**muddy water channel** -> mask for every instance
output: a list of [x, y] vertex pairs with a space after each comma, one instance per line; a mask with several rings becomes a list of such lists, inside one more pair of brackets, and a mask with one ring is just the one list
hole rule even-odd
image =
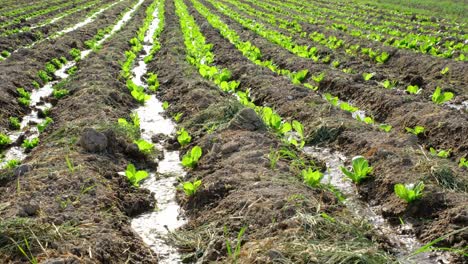
[[[0, 169], [11, 160], [23, 161], [27, 156], [27, 151], [20, 144], [26, 139], [30, 140], [39, 137], [40, 133], [36, 125], [46, 121], [46, 117], [38, 113], [43, 112], [52, 107], [48, 100], [52, 96], [54, 91], [53, 87], [59, 82], [68, 78], [67, 70], [76, 65], [76, 61], [70, 61], [61, 68], [54, 72], [54, 75], [56, 80], [48, 83], [42, 87], [31, 92], [30, 105], [31, 112], [27, 115], [22, 117], [19, 131], [15, 131], [8, 134], [12, 142], [16, 143], [4, 152], [4, 159], [0, 163]], [[119, 30], [131, 19], [132, 15], [145, 0], [141, 0], [121, 18], [113, 28], [111, 32], [104, 36], [96, 45], [100, 45], [103, 43]], [[85, 58], [93, 51], [89, 49], [81, 52], [81, 59]]]
[[[181, 263], [181, 257], [176, 248], [166, 242], [167, 233], [185, 224], [185, 220], [181, 215], [182, 211], [175, 199], [176, 192], [177, 178], [183, 177], [185, 173], [179, 161], [179, 152], [166, 150], [162, 145], [156, 145], [157, 149], [163, 154], [163, 158], [158, 162], [158, 170], [150, 172], [150, 175], [140, 186], [151, 191], [157, 202], [156, 210], [141, 215], [133, 219], [131, 224], [133, 229], [140, 235], [145, 243], [158, 255], [159, 263]], [[142, 106], [134, 111], [140, 119], [141, 138], [147, 141], [151, 141], [151, 138], [156, 135], [162, 135], [169, 136], [175, 132], [175, 124], [169, 119], [164, 118], [163, 111], [162, 102], [157, 99], [155, 95], [151, 95], [151, 98]], [[141, 79], [147, 72], [147, 66], [143, 58], [149, 53], [153, 45], [153, 35], [159, 24], [158, 13], [157, 8], [153, 15], [155, 18], [152, 22], [145, 36], [143, 46], [143, 51], [135, 62], [135, 66], [132, 70], [134, 83], [147, 89], [148, 85]]]
[[345, 167], [344, 163], [347, 159], [344, 155], [326, 148], [310, 147], [305, 147], [304, 152], [313, 157], [317, 158], [326, 162], [327, 169], [322, 180], [322, 184], [330, 184], [339, 190], [346, 198], [343, 202], [353, 214], [358, 218], [362, 218], [372, 225], [379, 234], [387, 238], [389, 242], [394, 249], [397, 257], [400, 263], [409, 264], [417, 264], [450, 263], [450, 258], [447, 254], [435, 253], [422, 253], [415, 255], [412, 253], [422, 246], [412, 233], [412, 224], [407, 222], [397, 227], [391, 225], [379, 214], [380, 208], [376, 207], [372, 207], [359, 199], [359, 195], [355, 186], [341, 171], [340, 166]]

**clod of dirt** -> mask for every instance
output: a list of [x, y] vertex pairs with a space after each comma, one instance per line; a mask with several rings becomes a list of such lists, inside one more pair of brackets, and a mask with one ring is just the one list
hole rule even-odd
[[102, 133], [96, 131], [95, 129], [91, 128], [85, 128], [83, 133], [79, 141], [79, 145], [84, 148], [87, 152], [97, 153], [98, 152], [102, 152], [107, 148], [108, 144], [108, 140], [106, 136]]
[[22, 217], [31, 216], [32, 216], [36, 215], [40, 208], [39, 204], [38, 204], [34, 202], [26, 202], [28, 203], [20, 204], [19, 209], [18, 215]]
[[266, 131], [266, 129], [265, 125], [261, 119], [256, 113], [253, 109], [248, 108], [244, 108], [235, 115], [233, 119], [229, 122], [228, 127], [228, 129], [236, 130], [237, 129], [252, 131]]
[[14, 170], [14, 175], [17, 177], [22, 176], [28, 172], [32, 170], [32, 166], [28, 164], [25, 164], [21, 165]]

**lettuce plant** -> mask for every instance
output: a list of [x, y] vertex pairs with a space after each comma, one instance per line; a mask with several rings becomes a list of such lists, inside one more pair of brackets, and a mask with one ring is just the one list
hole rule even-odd
[[17, 91], [19, 95], [18, 100], [18, 101], [21, 105], [28, 106], [30, 105], [31, 94], [28, 92], [23, 88], [17, 88]]
[[162, 103], [162, 106], [163, 110], [167, 110], [168, 109], [170, 105], [169, 102], [165, 101]]
[[9, 124], [10, 128], [16, 130], [20, 129], [21, 125], [20, 120], [16, 117], [9, 117]]
[[323, 81], [325, 77], [325, 73], [323, 72], [317, 75], [312, 76], [312, 79], [317, 83], [319, 83]]
[[54, 90], [52, 95], [53, 95], [54, 98], [59, 99], [63, 98], [64, 97], [69, 94], [69, 90], [65, 89], [56, 89], [58, 90]]
[[382, 52], [381, 54], [375, 57], [376, 62], [383, 64], [389, 60], [390, 56], [387, 52]]
[[11, 143], [11, 139], [6, 134], [0, 133], [0, 147], [6, 146], [7, 145]]
[[79, 61], [81, 58], [81, 51], [78, 49], [75, 48], [71, 49], [69, 53], [75, 61]]
[[135, 140], [134, 142], [138, 147], [140, 151], [141, 152], [148, 155], [152, 153], [154, 150], [154, 144], [151, 143], [143, 139], [138, 139], [140, 140]]
[[46, 71], [49, 75], [53, 75], [54, 73], [57, 69], [54, 64], [50, 63], [52, 62], [47, 62], [45, 65], [45, 73]]
[[352, 159], [352, 171], [350, 171], [344, 167], [342, 165], [340, 168], [342, 172], [354, 182], [356, 183], [360, 183], [363, 179], [367, 178], [368, 174], [372, 172], [373, 168], [369, 166], [368, 161], [362, 156], [357, 156]]
[[290, 77], [293, 83], [297, 85], [302, 83], [306, 78], [308, 73], [308, 70], [306, 69], [304, 70], [303, 70], [296, 72], [290, 74]]
[[19, 160], [14, 159], [7, 161], [7, 162], [3, 167], [3, 169], [13, 169], [19, 166], [20, 162]]
[[38, 73], [38, 77], [45, 83], [46, 83], [52, 80], [52, 77], [49, 76], [48, 73], [42, 70], [39, 70]]
[[192, 138], [191, 137], [187, 131], [183, 128], [178, 131], [177, 132], [177, 139], [180, 145], [183, 146], [184, 146], [190, 143]]
[[394, 187], [394, 191], [396, 195], [400, 198], [404, 200], [408, 203], [410, 203], [413, 201], [421, 198], [423, 194], [422, 192], [424, 188], [425, 187], [423, 182], [422, 181], [416, 184], [403, 185], [405, 184], [396, 184]]
[[333, 96], [329, 93], [325, 93], [324, 96], [327, 101], [334, 106], [337, 106], [338, 105], [338, 101], [339, 101], [338, 97], [334, 96]]
[[367, 81], [368, 81], [373, 78], [373, 76], [376, 74], [374, 73], [363, 73], [362, 75], [364, 80]]
[[431, 155], [443, 158], [448, 158], [450, 155], [451, 149], [446, 150], [442, 150], [438, 151], [431, 147], [430, 146], [430, 151]]
[[315, 171], [311, 168], [310, 167], [306, 170], [302, 170], [301, 174], [304, 180], [304, 183], [311, 187], [314, 187], [318, 185], [323, 177], [323, 175], [319, 170]]
[[437, 87], [432, 96], [432, 100], [434, 103], [439, 105], [451, 100], [454, 96], [455, 95], [451, 92], [442, 92], [440, 87]]
[[35, 137], [37, 138], [30, 139], [29, 141], [29, 139], [25, 139], [22, 144], [21, 146], [26, 149], [30, 150], [36, 147], [39, 143], [39, 138]]
[[147, 80], [148, 88], [148, 89], [154, 92], [159, 88], [160, 83], [159, 83], [157, 74], [151, 73], [150, 72]]
[[337, 60], [336, 60], [332, 62], [332, 66], [335, 68], [338, 68], [340, 66], [340, 62]]
[[386, 132], [390, 132], [392, 128], [392, 126], [387, 124], [381, 124], [379, 125], [379, 129], [380, 129]]
[[179, 122], [181, 119], [183, 115], [183, 113], [181, 112], [176, 113], [173, 117], [173, 118], [175, 122]]
[[390, 89], [394, 88], [397, 84], [399, 82], [395, 81], [385, 80], [380, 84], [386, 89]]
[[49, 117], [46, 117], [46, 119], [44, 121], [37, 125], [37, 128], [40, 133], [41, 133], [47, 128], [49, 124], [53, 123], [53, 119]]
[[195, 146], [188, 152], [183, 156], [182, 160], [182, 164], [184, 167], [195, 168], [197, 165], [199, 160], [202, 155], [202, 151], [201, 147], [197, 146]]
[[443, 75], [444, 75], [448, 73], [449, 71], [449, 67], [448, 66], [446, 67], [439, 72]]
[[420, 93], [422, 89], [421, 89], [416, 85], [409, 85], [408, 87], [407, 85], [406, 91], [410, 94], [418, 94]]
[[416, 126], [413, 128], [405, 127], [406, 131], [417, 136], [425, 131], [425, 128], [422, 126]]
[[359, 108], [353, 106], [346, 102], [342, 102], [340, 105], [340, 108], [345, 111], [347, 111], [351, 113], [353, 113], [359, 110]]
[[466, 167], [464, 168], [468, 168], [468, 161], [465, 157], [461, 157], [463, 158], [460, 158], [459, 163], [459, 167], [461, 168]]
[[40, 88], [40, 84], [36, 81], [32, 81], [31, 83], [32, 85], [35, 89], [39, 89]]
[[190, 182], [188, 181], [183, 183], [183, 189], [185, 194], [189, 197], [194, 195], [198, 190], [202, 183], [202, 181], [200, 180], [195, 180], [194, 182]]
[[140, 182], [149, 176], [148, 172], [147, 172], [143, 170], [137, 171], [134, 165], [129, 163], [126, 169], [125, 174], [127, 178], [133, 186], [138, 187]]

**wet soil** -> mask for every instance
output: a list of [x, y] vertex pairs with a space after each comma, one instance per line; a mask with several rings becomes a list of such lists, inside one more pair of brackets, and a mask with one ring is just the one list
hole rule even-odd
[[[468, 214], [466, 188], [468, 180], [466, 170], [458, 168], [456, 162], [433, 157], [425, 151], [421, 152], [420, 143], [425, 141], [397, 130], [390, 133], [381, 132], [352, 119], [350, 114], [338, 110], [330, 106], [318, 95], [307, 89], [292, 85], [287, 79], [273, 74], [268, 70], [255, 65], [249, 61], [215, 30], [191, 7], [191, 14], [194, 15], [208, 42], [214, 44], [213, 49], [216, 65], [231, 70], [234, 78], [241, 81], [241, 89], [252, 88], [251, 93], [256, 103], [271, 106], [282, 116], [302, 121], [309, 136], [309, 144], [331, 147], [343, 152], [350, 158], [357, 155], [363, 155], [369, 159], [374, 169], [374, 177], [358, 189], [363, 198], [371, 204], [382, 206], [382, 212], [392, 223], [398, 223], [398, 216], [414, 221], [415, 227], [414, 232], [424, 243], [464, 226], [459, 220]], [[407, 205], [396, 197], [393, 192], [393, 185], [400, 182], [411, 183], [419, 180], [428, 181], [427, 194], [419, 203]], [[460, 154], [466, 153], [465, 132], [459, 134], [458, 143], [456, 134], [450, 134], [455, 138], [450, 145], [459, 149]], [[444, 245], [453, 245], [462, 246], [467, 244], [466, 234], [462, 233], [444, 241]], [[440, 185], [440, 177], [446, 176], [456, 182], [457, 187], [455, 191], [448, 191], [446, 186]], [[440, 134], [436, 136], [427, 135], [432, 138], [443, 144], [452, 139]], [[439, 114], [424, 110], [427, 114], [434, 118], [433, 122], [439, 124], [449, 118], [436, 119]], [[454, 121], [453, 127], [466, 126], [467, 122], [458, 119], [458, 123]], [[401, 113], [396, 122], [409, 122], [403, 119], [405, 113]], [[284, 58], [280, 57], [278, 61], [287, 61], [292, 63], [292, 57]], [[417, 117], [412, 108], [410, 108], [416, 119], [421, 122], [421, 116]], [[223, 17], [224, 21], [229, 23], [228, 19]], [[420, 206], [423, 204], [431, 206]]]
[[18, 104], [16, 98], [17, 97], [16, 88], [21, 87], [28, 91], [33, 90], [32, 82], [34, 80], [42, 84], [42, 82], [37, 76], [37, 72], [43, 69], [45, 64], [53, 58], [57, 58], [64, 56], [70, 60], [72, 59], [68, 52], [73, 48], [83, 49], [85, 41], [90, 39], [102, 28], [114, 23], [120, 13], [134, 1], [127, 0], [114, 6], [100, 15], [95, 21], [79, 29], [66, 34], [59, 38], [45, 41], [35, 46], [34, 49], [22, 49], [14, 53], [6, 60], [0, 63], [0, 80], [2, 84], [0, 91], [0, 103], [2, 107], [0, 110], [0, 130], [3, 131], [8, 127], [7, 122], [9, 116], [23, 116], [29, 109]]
[[[29, 241], [32, 255], [42, 263], [156, 263], [157, 260], [130, 227], [130, 218], [153, 207], [154, 201], [149, 191], [135, 188], [123, 177], [117, 174], [124, 169], [129, 161], [141, 166], [150, 162], [140, 155], [135, 156], [134, 146], [115, 126], [118, 117], [126, 117], [135, 106], [123, 80], [118, 79], [120, 68], [118, 61], [125, 59], [122, 50], [129, 49], [128, 39], [135, 35], [146, 15], [144, 10], [152, 1], [145, 1], [126, 27], [112, 38], [97, 54], [93, 53], [84, 60], [78, 63], [79, 71], [67, 83], [63, 88], [70, 91], [70, 96], [60, 100], [51, 112], [54, 123], [47, 131], [41, 134], [41, 143], [23, 163], [28, 169], [19, 176], [13, 176], [11, 171], [4, 170], [0, 172], [3, 180], [0, 185], [1, 216], [0, 257], [6, 263], [23, 262], [27, 260], [7, 237], [12, 237], [24, 247], [24, 237]], [[104, 148], [94, 152], [83, 148], [83, 134], [91, 128], [97, 129], [106, 140]], [[73, 163], [72, 168], [68, 167], [65, 156]]]

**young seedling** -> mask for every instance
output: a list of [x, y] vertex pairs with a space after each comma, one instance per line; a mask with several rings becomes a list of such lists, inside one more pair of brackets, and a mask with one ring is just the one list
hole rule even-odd
[[32, 139], [25, 139], [22, 144], [21, 146], [26, 149], [29, 150], [34, 149], [39, 143], [39, 138], [34, 138]]
[[19, 95], [18, 100], [18, 101], [21, 105], [28, 106], [30, 105], [31, 95], [29, 92], [25, 91], [25, 89], [23, 88], [17, 88], [17, 91]]
[[385, 80], [381, 83], [380, 84], [386, 89], [391, 89], [395, 87], [396, 86], [398, 82], [396, 81]]
[[71, 49], [69, 53], [75, 61], [79, 61], [81, 58], [81, 51], [78, 49], [75, 48]]
[[320, 182], [323, 177], [323, 174], [319, 171], [315, 171], [311, 168], [310, 167], [306, 170], [303, 170], [302, 169], [301, 174], [304, 180], [304, 183], [311, 187], [316, 187]]
[[347, 102], [343, 102], [340, 104], [340, 108], [345, 111], [347, 111], [351, 113], [353, 113], [359, 110], [359, 108], [352, 106], [348, 103]]
[[298, 85], [302, 83], [306, 78], [308, 73], [308, 70], [306, 69], [293, 73], [292, 72], [290, 77], [293, 83], [294, 84]]
[[385, 132], [390, 132], [392, 128], [392, 126], [387, 124], [380, 124], [379, 127], [379, 129], [383, 130]]
[[438, 151], [431, 147], [430, 146], [430, 151], [431, 155], [443, 158], [448, 158], [450, 155], [451, 149], [446, 150], [442, 150]]
[[451, 92], [442, 92], [440, 87], [437, 87], [432, 96], [432, 101], [436, 104], [440, 105], [446, 102], [451, 100], [454, 96], [455, 95]]
[[468, 168], [468, 159], [465, 158], [465, 157], [461, 157], [463, 158], [460, 158], [459, 165], [460, 168], [464, 168], [462, 167]]
[[47, 83], [52, 80], [52, 77], [51, 77], [47, 74], [48, 73], [42, 70], [39, 70], [38, 73], [38, 77], [45, 83]]
[[390, 57], [390, 55], [386, 52], [382, 52], [380, 55], [375, 57], [376, 62], [377, 62], [381, 64], [385, 64], [383, 63], [387, 62]]
[[0, 148], [7, 145], [11, 143], [11, 139], [6, 134], [0, 133]]
[[275, 149], [270, 149], [270, 152], [268, 156], [270, 163], [270, 167], [273, 171], [276, 167], [277, 163], [279, 160], [281, 156], [278, 151], [274, 150]]
[[202, 183], [202, 181], [200, 180], [195, 180], [194, 182], [190, 182], [188, 181], [183, 183], [183, 189], [185, 194], [189, 197], [194, 195], [198, 190]]
[[413, 184], [406, 185], [402, 184], [396, 184], [394, 187], [394, 191], [396, 195], [400, 198], [404, 200], [408, 203], [410, 203], [415, 200], [419, 199], [423, 196], [422, 192], [424, 188], [425, 187], [423, 182], [422, 181], [415, 185]]
[[20, 129], [21, 125], [20, 120], [16, 117], [9, 117], [9, 124], [10, 128], [16, 130]]
[[162, 106], [163, 110], [167, 110], [169, 108], [170, 104], [166, 101], [165, 100], [162, 104]]
[[373, 168], [369, 166], [368, 161], [362, 156], [357, 156], [352, 159], [352, 171], [350, 171], [344, 167], [340, 167], [341, 171], [355, 183], [359, 183], [363, 180], [372, 172]]
[[325, 93], [324, 96], [325, 98], [331, 105], [336, 106], [338, 105], [338, 101], [339, 101], [338, 97], [334, 96], [333, 96], [329, 93]]
[[183, 146], [184, 146], [190, 143], [192, 138], [191, 137], [187, 131], [183, 128], [182, 128], [178, 131], [177, 132], [177, 139], [180, 145]]
[[416, 126], [413, 128], [405, 127], [406, 131], [417, 136], [425, 131], [425, 128], [422, 126]]
[[325, 73], [323, 72], [317, 75], [312, 76], [312, 79], [317, 83], [319, 83], [323, 81], [325, 77]]
[[416, 85], [409, 85], [408, 87], [407, 85], [406, 91], [410, 94], [418, 94], [423, 90], [421, 89]]
[[340, 62], [336, 60], [332, 62], [332, 66], [335, 68], [338, 68], [340, 66]]
[[32, 83], [32, 85], [35, 89], [39, 89], [40, 88], [40, 84], [36, 81], [32, 81], [31, 85]]
[[45, 130], [49, 125], [49, 124], [53, 123], [53, 119], [49, 117], [45, 117], [47, 118], [41, 123], [37, 125], [37, 128], [40, 133], [44, 132]]
[[444, 75], [448, 73], [449, 71], [449, 67], [448, 66], [446, 67], [439, 72], [443, 75]]
[[3, 169], [14, 169], [19, 166], [20, 162], [19, 160], [14, 159], [7, 161], [7, 162], [3, 167]]
[[134, 142], [138, 147], [141, 153], [148, 155], [152, 153], [154, 150], [154, 144], [151, 143], [143, 139], [138, 139], [140, 140], [135, 140]]
[[235, 263], [237, 263], [238, 258], [240, 254], [241, 247], [242, 241], [242, 237], [244, 234], [246, 230], [246, 227], [242, 227], [239, 232], [237, 236], [237, 242], [234, 251], [230, 242], [227, 238], [228, 236], [228, 231], [226, 226], [224, 226], [224, 234], [226, 238], [226, 243], [227, 253], [230, 259]]
[[125, 174], [132, 185], [136, 187], [139, 187], [139, 183], [143, 180], [149, 176], [149, 174], [145, 171], [143, 170], [137, 171], [134, 165], [129, 163], [126, 169]]
[[376, 73], [363, 73], [362, 75], [365, 81], [368, 81], [372, 79], [375, 74]]
[[151, 73], [150, 72], [147, 80], [148, 88], [151, 91], [156, 92], [159, 87], [160, 83], [159, 83], [157, 74]]
[[173, 116], [173, 118], [175, 122], [179, 122], [181, 119], [183, 115], [183, 113], [181, 112], [177, 113]]
[[195, 168], [197, 165], [199, 160], [202, 155], [202, 151], [201, 147], [197, 146], [195, 146], [188, 152], [183, 156], [182, 160], [182, 164], [184, 167]]

